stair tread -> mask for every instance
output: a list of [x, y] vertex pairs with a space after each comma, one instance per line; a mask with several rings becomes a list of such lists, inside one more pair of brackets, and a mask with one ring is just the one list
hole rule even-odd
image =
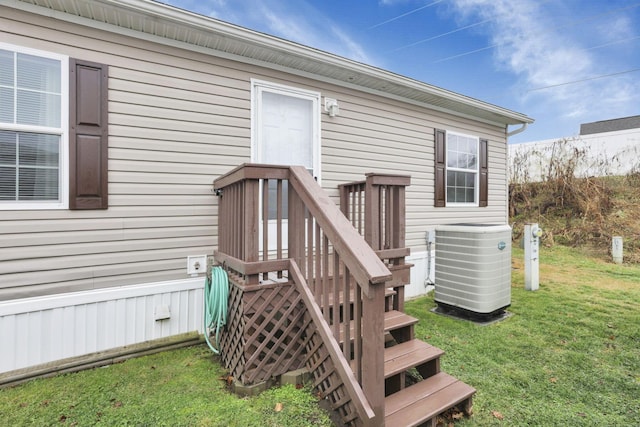
[[[385, 297], [394, 296], [397, 292], [392, 288], [385, 288]], [[339, 290], [338, 303], [340, 305], [342, 305], [344, 301], [344, 292]], [[354, 301], [354, 292], [352, 288], [349, 294], [349, 301], [352, 302]], [[333, 305], [333, 293], [328, 293], [328, 300], [330, 301], [330, 305]], [[324, 300], [322, 297], [320, 301], [320, 306], [324, 308]]]
[[[417, 323], [419, 320], [402, 312], [391, 310], [384, 313], [384, 333], [394, 330], [399, 329], [403, 327], [413, 325]], [[350, 324], [350, 337], [354, 338], [353, 337], [354, 333], [354, 325], [353, 320]], [[344, 329], [340, 328], [339, 342], [342, 344], [343, 340], [343, 330]]]
[[405, 313], [395, 310], [391, 310], [384, 313], [384, 331], [387, 332], [391, 330], [398, 329], [407, 326], [414, 325], [418, 323], [418, 319], [415, 318]]
[[404, 389], [385, 398], [385, 425], [415, 426], [423, 423], [472, 396], [475, 392], [474, 388], [441, 371], [435, 375]]
[[413, 339], [384, 349], [384, 369], [385, 379], [434, 359], [438, 358], [444, 354], [444, 351], [425, 342], [417, 339]]

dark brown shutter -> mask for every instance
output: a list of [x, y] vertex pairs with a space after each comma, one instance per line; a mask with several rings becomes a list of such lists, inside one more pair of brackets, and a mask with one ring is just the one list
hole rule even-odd
[[107, 176], [108, 166], [107, 104], [108, 66], [102, 64], [70, 59], [70, 81], [69, 90], [70, 118], [69, 147], [69, 209], [108, 209], [108, 180]]
[[446, 135], [445, 130], [435, 129], [434, 141], [435, 143], [435, 193], [434, 195], [435, 207], [444, 207], [446, 203], [445, 172], [446, 174], [446, 146], [445, 141]]
[[488, 207], [488, 141], [485, 139], [480, 139], [480, 165], [479, 188], [479, 207]]

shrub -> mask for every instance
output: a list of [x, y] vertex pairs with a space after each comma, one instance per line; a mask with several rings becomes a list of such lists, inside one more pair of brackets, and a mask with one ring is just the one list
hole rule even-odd
[[545, 232], [543, 242], [548, 245], [559, 244], [577, 246], [588, 245], [605, 255], [611, 246], [611, 236], [620, 235], [625, 237], [625, 259], [633, 261], [640, 261], [640, 227], [637, 220], [640, 210], [637, 206], [640, 199], [640, 165], [623, 177], [610, 175], [619, 163], [617, 157], [593, 156], [575, 140], [562, 139], [544, 147], [528, 151], [516, 151], [510, 163], [509, 211], [513, 229], [514, 240], [520, 240], [524, 223], [538, 222]]

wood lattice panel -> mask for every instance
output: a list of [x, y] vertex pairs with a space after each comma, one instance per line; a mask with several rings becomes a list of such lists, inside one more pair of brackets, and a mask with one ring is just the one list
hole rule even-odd
[[332, 409], [338, 413], [346, 426], [355, 426], [360, 424], [356, 408], [336, 370], [333, 362], [323, 342], [322, 338], [312, 323], [307, 330], [310, 335], [306, 347], [307, 358], [306, 367], [312, 374], [314, 378], [314, 388], [323, 397], [328, 399], [331, 403]]
[[234, 284], [230, 275], [230, 285], [229, 294], [227, 323], [221, 334], [220, 340], [221, 354], [221, 358], [225, 367], [229, 370], [231, 376], [235, 378], [241, 378], [244, 371], [245, 363], [245, 345], [243, 332], [245, 320], [242, 314], [242, 297], [243, 293], [242, 288]]
[[251, 385], [299, 368], [304, 367], [304, 352], [306, 345], [306, 330], [310, 321], [305, 318], [303, 304], [299, 295], [294, 286], [288, 283], [251, 286], [243, 286], [232, 282], [230, 291], [228, 320], [221, 341], [223, 363], [233, 377], [244, 385]]

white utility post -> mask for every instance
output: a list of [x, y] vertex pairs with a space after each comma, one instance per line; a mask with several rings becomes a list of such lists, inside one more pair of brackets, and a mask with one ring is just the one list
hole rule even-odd
[[612, 248], [611, 250], [613, 261], [618, 264], [623, 264], [623, 236], [612, 236]]
[[537, 223], [530, 223], [524, 225], [524, 272], [525, 290], [536, 291], [539, 287], [539, 242], [542, 232]]

